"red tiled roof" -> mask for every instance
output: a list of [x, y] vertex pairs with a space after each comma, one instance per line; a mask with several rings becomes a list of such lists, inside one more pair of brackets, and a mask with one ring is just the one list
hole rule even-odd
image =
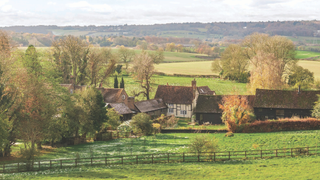
[[316, 95], [320, 95], [320, 91], [300, 91], [300, 93], [297, 91], [275, 90], [256, 89], [256, 97], [254, 105], [254, 107], [259, 108], [274, 108], [295, 109], [313, 109], [314, 103], [318, 100], [318, 96]]
[[180, 86], [173, 86], [163, 85], [159, 85], [155, 96], [155, 99], [160, 98], [166, 103], [181, 104], [192, 104], [193, 98], [193, 91], [192, 87]]
[[122, 97], [120, 97], [123, 90], [122, 88], [98, 88], [98, 91], [99, 89], [103, 97], [105, 103], [113, 103], [117, 102], [117, 100]]

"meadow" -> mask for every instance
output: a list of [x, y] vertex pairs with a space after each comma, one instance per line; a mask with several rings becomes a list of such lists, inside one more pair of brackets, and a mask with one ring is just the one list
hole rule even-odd
[[[171, 133], [169, 134], [158, 134], [151, 136], [146, 136], [138, 138], [130, 138], [118, 139], [107, 141], [99, 141], [71, 146], [52, 149], [48, 149], [40, 156], [36, 159], [73, 159], [79, 156], [80, 158], [113, 156], [124, 155], [132, 155], [159, 153], [175, 153], [190, 152], [188, 146], [193, 138], [204, 134], [194, 133]], [[242, 133], [237, 133], [232, 137], [225, 137], [225, 133], [218, 133], [206, 134], [212, 138], [216, 138], [218, 143], [218, 151], [241, 151], [250, 150], [283, 149], [312, 146], [320, 146], [320, 130], [315, 130], [311, 131], [297, 131], [269, 133], [254, 133], [250, 134]]]
[[314, 75], [315, 79], [319, 79], [320, 81], [320, 61], [313, 61], [299, 60], [298, 65], [303, 66], [301, 67], [305, 68], [314, 73]]
[[235, 179], [239, 180], [256, 179], [319, 179], [319, 168], [320, 156], [305, 156], [303, 157], [294, 157], [280, 158], [252, 160], [248, 160], [244, 161], [240, 160], [234, 160], [221, 162], [183, 163], [161, 164], [129, 165], [123, 165], [92, 167], [83, 167], [64, 169], [48, 170], [40, 172], [17, 173], [13, 174], [5, 174], [1, 176], [5, 179], [45, 179], [49, 180], [54, 179], [70, 180], [79, 179], [145, 179], [197, 179]]
[[297, 54], [296, 54], [295, 58], [298, 59], [303, 59], [315, 57], [320, 56], [320, 52], [305, 51], [296, 51]]

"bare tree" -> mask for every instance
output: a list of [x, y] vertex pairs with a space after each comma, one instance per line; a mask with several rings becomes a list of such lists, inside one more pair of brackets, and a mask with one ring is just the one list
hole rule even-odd
[[141, 54], [135, 56], [133, 63], [132, 72], [134, 76], [135, 79], [138, 80], [138, 81], [140, 85], [143, 90], [137, 93], [138, 92], [134, 92], [135, 96], [140, 96], [138, 95], [143, 94], [149, 101], [150, 97], [150, 92], [152, 88], [151, 85], [151, 79], [155, 71], [154, 68], [154, 64], [153, 60], [150, 56], [146, 51], [142, 51]]
[[121, 61], [125, 63], [126, 67], [127, 70], [128, 67], [128, 63], [132, 60], [135, 55], [135, 54], [134, 50], [132, 50], [123, 46], [120, 46], [119, 51], [118, 49], [118, 54]]

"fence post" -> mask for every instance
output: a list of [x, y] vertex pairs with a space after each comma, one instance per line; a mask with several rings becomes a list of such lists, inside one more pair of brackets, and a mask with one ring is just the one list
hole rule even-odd
[[91, 167], [93, 165], [92, 156], [91, 158]]
[[18, 173], [19, 171], [19, 161], [18, 163]]
[[229, 161], [230, 159], [230, 150], [229, 152]]
[[3, 164], [3, 173], [5, 173], [5, 164]]
[[214, 162], [216, 160], [216, 156], [214, 151]]
[[40, 169], [40, 160], [39, 162], [39, 171]]
[[105, 163], [107, 166], [107, 157], [105, 157]]
[[121, 158], [122, 164], [124, 164], [123, 161], [123, 155]]
[[200, 160], [200, 154], [198, 154], [198, 163]]
[[77, 159], [75, 159], [75, 167], [77, 167]]
[[60, 160], [60, 167], [62, 170], [62, 160]]
[[167, 153], [168, 157], [168, 164], [169, 162], [169, 153]]
[[153, 160], [153, 153], [152, 156], [152, 165], [154, 163]]
[[136, 164], [138, 164], [138, 155], [136, 155]]
[[247, 154], [245, 150], [245, 159], [247, 159]]
[[293, 149], [291, 147], [291, 158], [293, 155]]
[[276, 157], [278, 157], [278, 155], [277, 150], [279, 149], [276, 149]]
[[261, 149], [260, 153], [261, 155], [261, 160], [262, 158], [262, 154], [263, 156], [262, 151]]
[[50, 159], [50, 170], [52, 167], [52, 161]]
[[185, 162], [185, 153], [183, 151], [183, 162]]
[[307, 155], [309, 155], [309, 147], [307, 147]]

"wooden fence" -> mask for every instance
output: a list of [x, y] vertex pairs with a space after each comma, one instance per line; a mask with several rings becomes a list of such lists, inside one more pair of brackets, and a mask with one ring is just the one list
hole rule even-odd
[[209, 162], [214, 161], [237, 160], [255, 159], [262, 158], [285, 157], [301, 156], [302, 155], [316, 155], [320, 154], [320, 148], [316, 146], [313, 147], [309, 147], [289, 148], [281, 149], [259, 150], [237, 151], [211, 152], [213, 153], [163, 153], [154, 154], [132, 155], [120, 156], [98, 157], [86, 158], [72, 159], [44, 160], [34, 161], [33, 163], [23, 162], [3, 164], [0, 165], [0, 173], [11, 173], [31, 171], [38, 171], [52, 169], [85, 166], [112, 165], [135, 164], [146, 164], [165, 163], [188, 162]]

